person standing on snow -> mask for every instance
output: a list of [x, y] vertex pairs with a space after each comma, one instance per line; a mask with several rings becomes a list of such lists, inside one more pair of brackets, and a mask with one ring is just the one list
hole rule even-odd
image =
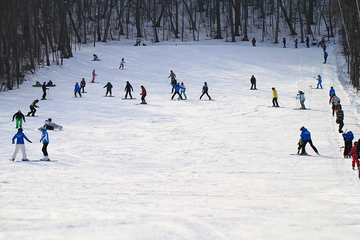
[[298, 93], [300, 104], [301, 105], [300, 109], [306, 109], [305, 105], [304, 103], [306, 99], [305, 98], [305, 93], [300, 90], [299, 89]]
[[24, 122], [26, 122], [25, 120], [25, 116], [22, 114], [21, 110], [18, 110], [18, 112], [16, 112], [13, 116], [12, 120], [13, 122], [15, 118], [16, 120], [16, 127], [14, 128], [18, 128], [18, 127], [22, 128], [22, 122], [24, 119]]
[[76, 98], [77, 96], [77, 92], [81, 98], [82, 96], [80, 92], [81, 90], [79, 85], [78, 82], [76, 82], [74, 90], [74, 94]]
[[335, 91], [334, 94], [333, 92], [330, 98], [329, 105], [331, 102], [332, 106], [332, 115], [334, 116], [337, 106], [340, 105], [340, 99], [335, 95]]
[[295, 44], [295, 48], [298, 48], [298, 39], [296, 39], [298, 38], [294, 39]]
[[273, 87], [272, 86], [273, 97], [272, 104], [273, 102], [273, 107], [279, 107], [277, 100], [278, 97], [276, 89]]
[[283, 41], [283, 48], [286, 48], [286, 39], [284, 37], [282, 43]]
[[332, 85], [329, 91], [329, 96], [330, 98], [329, 103], [331, 101], [332, 95], [333, 93], [335, 96], [335, 89], [333, 87]]
[[125, 92], [126, 90], [126, 92], [125, 98], [126, 100], [128, 93], [131, 99], [132, 99], [131, 91], [133, 91], [133, 88], [129, 82], [130, 81], [126, 81], [126, 86], [124, 90]]
[[253, 74], [251, 78], [250, 77], [251, 86], [250, 90], [257, 90], [256, 87], [256, 79]]
[[113, 85], [109, 82], [102, 88], [106, 88], [107, 90], [105, 95], [106, 97], [109, 92], [111, 97], [112, 95], [112, 91]]
[[344, 121], [343, 123], [344, 118], [344, 114], [340, 104], [339, 103], [338, 108], [336, 112], [336, 123], [339, 124], [339, 128], [338, 132], [341, 133], [343, 133], [342, 129], [344, 125]]
[[49, 143], [49, 138], [48, 133], [46, 128], [43, 128], [42, 131], [42, 136], [40, 140], [43, 144], [42, 150], [44, 157], [40, 160], [43, 161], [50, 161], [49, 157], [48, 156], [47, 148]]
[[172, 84], [175, 89], [175, 91], [173, 95], [172, 96], [171, 100], [173, 100], [174, 96], [177, 94], [178, 94], [180, 99], [183, 99], [180, 93], [180, 89], [182, 89], [182, 88], [179, 83], [175, 84]]
[[[176, 74], [171, 70], [170, 69], [170, 74], [168, 78], [171, 78], [171, 84], [173, 85], [173, 84], [177, 85]], [[174, 91], [175, 87], [173, 86], [171, 92], [172, 94]]]
[[17, 133], [16, 133], [12, 139], [12, 144], [14, 144], [16, 138], [16, 145], [14, 153], [11, 159], [11, 161], [14, 161], [19, 150], [21, 149], [23, 154], [22, 161], [29, 161], [27, 158], [26, 153], [24, 141], [24, 137], [28, 142], [32, 143], [25, 135], [22, 128], [19, 128]]
[[255, 47], [256, 47], [256, 41], [255, 37], [253, 37], [252, 42], [252, 46]]
[[47, 96], [46, 91], [47, 90], [48, 90], [50, 89], [45, 86], [47, 86], [45, 81], [44, 83], [43, 81], [42, 88], [43, 91], [42, 100], [46, 100], [46, 94]]
[[301, 149], [301, 155], [305, 155], [307, 154], [305, 148], [306, 144], [309, 143], [312, 148], [313, 149], [315, 153], [319, 155], [318, 151], [314, 145], [313, 144], [311, 139], [311, 135], [309, 131], [303, 126], [300, 128], [301, 134], [301, 140], [302, 144]]
[[204, 85], [202, 90], [202, 94], [199, 99], [200, 101], [202, 97], [206, 94], [208, 96], [209, 100], [212, 100], [208, 93], [208, 87], [207, 82], [204, 82]]
[[141, 101], [141, 104], [147, 104], [145, 100], [145, 98], [147, 95], [147, 93], [145, 88], [142, 84], [141, 86], [141, 89], [142, 91], [140, 95], [142, 96], [141, 99], [142, 103]]
[[320, 85], [321, 90], [322, 88], [323, 90], [322, 83], [322, 79], [320, 75], [318, 75], [318, 79], [317, 77], [318, 83], [316, 88], [318, 89]]
[[185, 93], [186, 88], [183, 82], [181, 82], [180, 88], [181, 86], [180, 94], [181, 96], [184, 95], [184, 98], [187, 99], [187, 97]]
[[91, 83], [95, 83], [95, 78], [97, 75], [95, 72], [95, 68], [92, 73], [93, 78], [92, 79]]
[[30, 107], [30, 112], [28, 112], [27, 116], [31, 116], [29, 115], [35, 116], [36, 108], [38, 108], [40, 107], [35, 104], [39, 102], [39, 100], [37, 99], [33, 101], [29, 107]]
[[86, 85], [86, 82], [84, 78], [82, 78], [82, 81], [80, 83], [80, 87], [82, 91], [82, 93], [85, 93], [84, 89]]
[[352, 141], [354, 138], [354, 136], [352, 132], [351, 131], [347, 131], [349, 132], [346, 132], [342, 134], [344, 141], [344, 154], [343, 152], [344, 158], [349, 157], [350, 154], [349, 153], [352, 147]]
[[324, 65], [327, 61], [328, 53], [325, 51], [324, 54]]
[[350, 156], [352, 156], [352, 169], [355, 170], [355, 162], [358, 168], [359, 171], [360, 169], [360, 163], [358, 157], [357, 150], [358, 146], [358, 142], [354, 142], [354, 146], [353, 146], [348, 154]]
[[119, 69], [124, 69], [124, 66], [125, 62], [124, 58], [122, 58], [120, 64]]
[[306, 40], [306, 47], [309, 48], [310, 47], [309, 42], [309, 37], [307, 35]]

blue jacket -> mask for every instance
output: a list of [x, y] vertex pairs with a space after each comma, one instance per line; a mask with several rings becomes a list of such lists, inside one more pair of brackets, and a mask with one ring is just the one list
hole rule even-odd
[[40, 142], [47, 143], [49, 143], [49, 138], [48, 133], [46, 129], [43, 129], [42, 136], [40, 140]]
[[307, 140], [311, 140], [311, 135], [309, 131], [305, 128], [304, 128], [301, 133], [301, 140], [302, 142]]
[[352, 132], [350, 131], [347, 132], [342, 134], [343, 137], [345, 141], [352, 141], [354, 138], [354, 136]]
[[175, 88], [175, 92], [179, 92], [181, 90], [179, 89], [184, 89], [184, 87], [179, 86], [176, 84], [172, 84]]
[[19, 130], [12, 139], [12, 143], [14, 144], [15, 143], [15, 139], [17, 140], [16, 143], [17, 144], [24, 144], [24, 138], [29, 142], [31, 142], [25, 135], [22, 131]]
[[326, 51], [324, 54], [324, 58], [327, 58], [328, 57], [328, 53]]
[[322, 83], [322, 79], [320, 75], [317, 79], [318, 81], [318, 83]]
[[76, 92], [80, 92], [80, 87], [78, 83], [77, 84], [76, 82], [74, 91]]
[[332, 96], [330, 95], [335, 94], [335, 92], [334, 88], [331, 87], [329, 92], [329, 96]]

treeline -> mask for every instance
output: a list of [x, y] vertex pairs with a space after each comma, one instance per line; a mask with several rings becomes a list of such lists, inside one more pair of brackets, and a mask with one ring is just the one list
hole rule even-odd
[[[14, 1], [0, 0], [0, 80], [1, 90], [10, 90], [19, 86], [22, 82], [26, 73], [30, 72], [34, 73], [39, 66], [48, 66], [52, 64], [62, 64], [63, 58], [72, 58], [72, 51], [84, 44], [115, 40], [140, 38], [155, 43], [162, 41], [198, 41], [204, 39], [224, 39], [231, 42], [240, 41], [249, 41], [251, 33], [261, 37], [260, 41], [269, 41], [278, 44], [278, 39], [287, 36], [299, 38], [302, 43], [307, 35], [315, 39], [316, 34], [333, 38], [337, 29], [341, 28], [344, 35], [348, 39], [346, 55], [358, 50], [359, 18], [356, 8], [350, 7], [358, 1], [332, 0], [65, 0], [20, 0]], [[359, 56], [352, 54], [351, 61]], [[343, 16], [340, 10], [342, 5]]]

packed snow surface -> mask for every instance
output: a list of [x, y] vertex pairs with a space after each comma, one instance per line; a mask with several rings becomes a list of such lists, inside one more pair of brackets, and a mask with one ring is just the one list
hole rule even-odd
[[[56, 65], [38, 69], [34, 75], [26, 76], [27, 80], [19, 89], [0, 93], [0, 156], [0, 239], [242, 239], [360, 239], [360, 184], [357, 174], [351, 167], [351, 159], [344, 159], [342, 153], [343, 140], [329, 106], [329, 88], [333, 85], [341, 101], [345, 117], [345, 129], [353, 131], [356, 139], [360, 137], [358, 113], [358, 98], [346, 81], [336, 53], [336, 45], [328, 44], [329, 59], [324, 65], [322, 48], [300, 46], [299, 49], [259, 43], [257, 47], [251, 47], [249, 42], [208, 44], [204, 42], [186, 44], [164, 43], [135, 47], [129, 42], [110, 42], [84, 47], [60, 67]], [[11, 116], [20, 109], [27, 114], [31, 102], [42, 97], [42, 89], [32, 86], [37, 81], [42, 83], [51, 79], [57, 85], [48, 91], [48, 100], [38, 102], [37, 117], [27, 118], [23, 126], [25, 135], [34, 143], [25, 143], [28, 158], [34, 160], [42, 158], [39, 128], [48, 117], [65, 128], [61, 130], [50, 131], [49, 158], [59, 162], [9, 162], [15, 147], [10, 141], [17, 131]], [[308, 144], [306, 148], [310, 156], [289, 155], [296, 153], [301, 126], [305, 126], [311, 133], [313, 142], [321, 156], [317, 156]], [[171, 101], [170, 70], [174, 71], [179, 82], [184, 82], [188, 99], [183, 101]], [[82, 99], [74, 96], [74, 85], [84, 77], [87, 83]], [[299, 105], [296, 95], [300, 89], [305, 92], [307, 110], [295, 110]], [[133, 100], [123, 100], [126, 80], [134, 87]], [[205, 80], [213, 101], [199, 99]], [[272, 108], [272, 87], [276, 88], [281, 108]], [[113, 83], [113, 97], [103, 97], [106, 91], [103, 87], [107, 82]], [[140, 105], [141, 84], [147, 89], [147, 105]], [[256, 76], [258, 90], [250, 91], [250, 75]], [[312, 89], [317, 85], [316, 76], [322, 75], [324, 89]], [[119, 70], [120, 59], [125, 58], [126, 70]], [[102, 61], [90, 61], [95, 52]], [[94, 83], [90, 83], [94, 68], [97, 75]], [[19, 152], [17, 160], [23, 155]]]

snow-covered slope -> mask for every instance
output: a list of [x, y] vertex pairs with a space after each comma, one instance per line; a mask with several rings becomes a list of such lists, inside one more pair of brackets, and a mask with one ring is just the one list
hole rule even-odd
[[[343, 158], [340, 148], [344, 144], [331, 113], [328, 91], [332, 85], [341, 100], [345, 116], [345, 129], [352, 130], [356, 138], [360, 137], [356, 109], [357, 96], [338, 75], [343, 73], [336, 67], [335, 46], [328, 45], [329, 64], [324, 64], [321, 48], [282, 48], [276, 45], [260, 45], [251, 48], [249, 43], [219, 44], [196, 43], [188, 44], [160, 44], [134, 48], [133, 44], [113, 42], [93, 47], [84, 47], [65, 63], [63, 68], [54, 65], [40, 70], [18, 89], [0, 94], [0, 156], [0, 239], [270, 239], [358, 239], [360, 231], [360, 186], [356, 171], [351, 170], [351, 160]], [[63, 131], [50, 131], [49, 156], [60, 162], [8, 162], [14, 150], [11, 139], [17, 131], [11, 117], [19, 109], [26, 113], [31, 102], [42, 95], [41, 88], [30, 87], [37, 80], [41, 83], [51, 79], [57, 86], [49, 90], [48, 101], [39, 101], [38, 118], [27, 118], [23, 131], [33, 143], [26, 143], [28, 159], [42, 158], [39, 128], [48, 117], [64, 127]], [[307, 150], [312, 156], [295, 156], [301, 126], [307, 127], [321, 155], [317, 156], [308, 145]], [[171, 101], [169, 73], [171, 69], [175, 72], [179, 81], [186, 85], [187, 101]], [[73, 91], [76, 82], [80, 82], [83, 77], [88, 81], [82, 98], [74, 98]], [[307, 111], [293, 110], [297, 107], [296, 96], [298, 90], [305, 91]], [[123, 100], [126, 80], [133, 84], [135, 100]], [[205, 80], [209, 86], [209, 94], [215, 101], [198, 101]], [[280, 108], [271, 108], [272, 86], [278, 90]], [[148, 105], [137, 105], [140, 101], [141, 84], [146, 87]], [[108, 81], [112, 82], [114, 98], [103, 97], [106, 91], [103, 87]], [[257, 91], [249, 91], [251, 74], [257, 78]], [[323, 90], [309, 88], [316, 86], [318, 73], [323, 77]], [[96, 70], [98, 83], [90, 83], [92, 70]], [[126, 60], [126, 70], [118, 70], [121, 57]], [[91, 61], [93, 52], [103, 61]]]

